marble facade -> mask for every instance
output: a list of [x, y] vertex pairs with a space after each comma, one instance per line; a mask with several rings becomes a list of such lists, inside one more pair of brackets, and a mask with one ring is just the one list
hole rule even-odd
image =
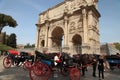
[[99, 36], [100, 38], [99, 29], [99, 20], [100, 14], [98, 11], [98, 6], [97, 8], [98, 2], [98, 0], [65, 0], [65, 1], [39, 14], [39, 19], [37, 25], [36, 23], [37, 28], [36, 43], [36, 48], [39, 50], [46, 50], [49, 52], [53, 52], [62, 51], [74, 54], [80, 53], [81, 54], [87, 53], [90, 54], [96, 53], [99, 54], [100, 52], [100, 41]]

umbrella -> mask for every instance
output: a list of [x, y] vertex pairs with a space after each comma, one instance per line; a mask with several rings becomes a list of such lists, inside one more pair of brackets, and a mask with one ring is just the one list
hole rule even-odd
[[16, 50], [8, 50], [9, 53], [15, 55], [19, 55], [19, 52]]

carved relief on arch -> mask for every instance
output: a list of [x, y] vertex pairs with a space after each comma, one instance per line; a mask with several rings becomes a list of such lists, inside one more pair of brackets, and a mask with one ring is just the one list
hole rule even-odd
[[70, 2], [72, 3], [68, 5], [70, 5], [70, 10], [72, 10], [76, 8], [80, 8], [79, 7], [86, 4], [87, 2], [84, 0], [75, 0]]
[[76, 7], [77, 5], [78, 7], [86, 3], [86, 1], [84, 0], [75, 0]]
[[77, 19], [81, 20], [82, 19], [82, 15], [80, 14], [74, 14], [74, 15], [69, 17], [70, 22], [71, 21], [75, 21], [73, 20]]
[[59, 20], [61, 21], [57, 21], [56, 25], [59, 26], [63, 26], [64, 24], [64, 20]]
[[64, 24], [64, 20], [57, 20], [59, 21], [55, 21], [53, 24], [53, 25], [58, 26], [63, 26]]
[[45, 34], [45, 29], [43, 28], [41, 28], [40, 32], [40, 36], [44, 36]]
[[75, 22], [70, 22], [69, 26], [70, 24], [69, 28], [70, 27], [69, 31], [70, 33], [74, 33], [75, 29]]
[[77, 28], [77, 29], [81, 29], [83, 26], [83, 25], [82, 21], [78, 21]]
[[56, 26], [56, 24], [55, 23], [51, 23], [49, 29], [49, 35]]
[[91, 24], [95, 27], [97, 27], [98, 21], [96, 18], [93, 18], [93, 23]]
[[98, 21], [94, 16], [92, 24], [92, 29], [97, 32], [98, 28]]

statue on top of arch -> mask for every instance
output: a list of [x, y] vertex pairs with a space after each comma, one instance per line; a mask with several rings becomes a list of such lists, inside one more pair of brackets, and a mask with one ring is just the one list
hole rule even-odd
[[98, 4], [97, 4], [99, 0], [65, 0], [66, 4], [66, 7], [65, 8], [69, 10], [74, 9], [83, 5], [85, 6], [86, 5], [95, 5], [96, 9], [97, 7]]
[[69, 12], [67, 11], [71, 10], [78, 8], [81, 8], [79, 7], [88, 3], [84, 0], [65, 0], [66, 4], [65, 5], [65, 12]]

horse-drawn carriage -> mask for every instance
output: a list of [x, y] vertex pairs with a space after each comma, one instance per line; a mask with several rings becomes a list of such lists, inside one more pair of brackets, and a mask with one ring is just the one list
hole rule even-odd
[[33, 63], [34, 58], [33, 60], [33, 57], [29, 56], [27, 52], [20, 52], [16, 50], [10, 50], [9, 49], [8, 54], [3, 60], [3, 64], [4, 68], [9, 68], [12, 66], [10, 65], [21, 66], [23, 64], [24, 64], [23, 67], [26, 68], [26, 64], [25, 66], [27, 60], [31, 60]]
[[111, 71], [112, 70], [116, 67], [120, 69], [120, 56], [116, 55], [108, 55], [110, 56], [106, 56], [106, 60], [107, 60], [110, 66]]
[[[29, 57], [28, 54], [29, 53], [21, 52], [20, 57], [17, 57], [17, 64], [21, 63], [20, 62], [24, 63], [23, 67], [26, 69], [29, 69], [29, 73], [31, 80], [48, 80], [52, 72], [53, 74], [57, 71], [56, 70], [60, 72], [61, 74], [65, 76], [69, 76], [70, 78], [70, 80], [80, 80], [80, 75], [81, 77], [80, 70], [80, 69], [84, 69], [81, 71], [85, 70], [85, 67], [90, 66], [88, 65], [94, 63], [92, 62], [91, 62], [93, 58], [91, 58], [91, 56], [86, 54], [80, 55], [82, 54], [79, 54], [73, 57], [70, 57], [70, 55], [66, 53], [54, 53], [44, 54], [38, 51], [35, 51], [36, 57], [35, 55], [35, 59], [34, 57]], [[8, 56], [5, 57], [3, 61], [3, 64], [5, 68], [9, 68], [11, 66], [12, 62], [12, 59], [9, 54]], [[59, 58], [55, 60], [55, 56], [59, 56]], [[57, 65], [55, 64], [56, 62], [57, 64]], [[84, 71], [83, 74], [84, 76]]]
[[[77, 65], [77, 64], [72, 65], [72, 66], [68, 64], [65, 63], [68, 63], [68, 58], [65, 59], [66, 56], [63, 57], [63, 54], [65, 55], [65, 53], [62, 54], [62, 53], [60, 54], [62, 57], [61, 59], [55, 61], [54, 59], [55, 55], [54, 55], [55, 53], [52, 54], [52, 53], [48, 55], [47, 53], [47, 55], [37, 51], [35, 51], [36, 56], [35, 61], [30, 69], [30, 76], [31, 80], [48, 80], [52, 71], [54, 74], [54, 71], [58, 70], [60, 73], [61, 71], [61, 74], [68, 76], [70, 76], [70, 79], [73, 80], [80, 80], [80, 71]], [[58, 65], [55, 65], [54, 62], [57, 62]], [[56, 54], [58, 55], [60, 53]], [[69, 63], [72, 64], [72, 63], [73, 62]], [[54, 56], [51, 56], [52, 55]], [[73, 74], [70, 74], [71, 73]]]
[[[74, 55], [72, 58], [69, 54], [65, 53], [54, 53], [44, 54], [38, 51], [35, 51], [36, 56], [35, 61], [32, 66], [29, 70], [30, 70], [29, 73], [31, 80], [48, 80], [50, 76], [51, 72], [52, 73], [54, 74], [54, 70], [56, 70], [57, 69], [61, 74], [65, 76], [69, 76], [70, 80], [80, 80], [81, 72], [80, 74], [81, 70], [82, 68], [82, 74], [84, 77], [85, 73], [86, 72], [84, 72], [87, 66], [89, 66], [94, 63], [96, 63], [92, 60], [98, 57], [96, 55], [80, 54]], [[55, 61], [55, 57], [56, 55], [60, 56], [58, 60], [57, 58]], [[53, 64], [55, 63], [59, 64], [57, 65]]]

